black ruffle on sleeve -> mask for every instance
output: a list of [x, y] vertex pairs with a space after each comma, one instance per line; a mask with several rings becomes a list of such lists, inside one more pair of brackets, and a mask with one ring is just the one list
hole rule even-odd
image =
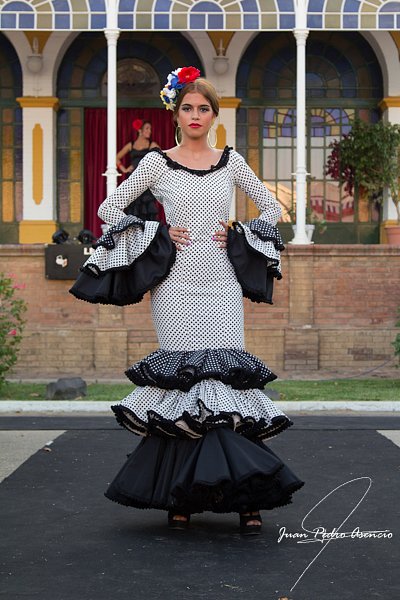
[[228, 255], [234, 268], [237, 278], [243, 290], [243, 296], [253, 301], [273, 304], [272, 300], [274, 279], [281, 279], [280, 262], [280, 252], [284, 247], [280, 234], [277, 228], [265, 221], [258, 219], [254, 219], [248, 223], [234, 222], [233, 227], [228, 230], [228, 243], [227, 247]]
[[119, 223], [111, 227], [94, 245], [95, 251], [82, 267], [77, 280], [69, 292], [79, 299], [94, 303], [109, 304], [121, 306], [140, 302], [146, 292], [152, 289], [167, 277], [176, 258], [176, 249], [169, 235], [167, 226], [158, 222], [142, 221], [136, 217], [128, 216]]

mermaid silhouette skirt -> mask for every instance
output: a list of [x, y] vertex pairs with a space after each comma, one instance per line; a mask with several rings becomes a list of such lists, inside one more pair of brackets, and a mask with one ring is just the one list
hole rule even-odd
[[[283, 431], [293, 423], [265, 394], [264, 387], [277, 377], [260, 359], [246, 351], [244, 346], [243, 307], [244, 286], [248, 285], [254, 300], [271, 302], [272, 289], [267, 276], [258, 287], [250, 279], [257, 279], [257, 270], [252, 271], [237, 260], [235, 268], [230, 258], [245, 250], [243, 237], [230, 236], [231, 252], [222, 251], [207, 237], [197, 236], [189, 250], [175, 252], [165, 226], [153, 221], [143, 221], [134, 216], [126, 216], [97, 242], [96, 252], [82, 268], [82, 272], [71, 291], [75, 296], [90, 302], [123, 305], [140, 301], [146, 291], [151, 290], [151, 307], [160, 347], [128, 369], [125, 374], [136, 386], [133, 392], [112, 408], [120, 425], [143, 438], [130, 455], [106, 491], [106, 497], [121, 504], [139, 508], [178, 509], [187, 512], [243, 512], [254, 509], [271, 509], [291, 503], [294, 492], [304, 484], [264, 442]], [[272, 257], [267, 259], [274, 269], [276, 264]]]

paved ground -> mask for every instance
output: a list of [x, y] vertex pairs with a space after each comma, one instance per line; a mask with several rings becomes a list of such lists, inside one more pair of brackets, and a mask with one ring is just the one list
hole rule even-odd
[[[216, 516], [208, 513], [194, 517], [191, 530], [184, 532], [169, 531], [165, 524], [165, 512], [141, 511], [115, 505], [104, 498], [103, 493], [108, 483], [139, 439], [117, 427], [113, 419], [106, 417], [25, 416], [0, 418], [1, 477], [5, 477], [0, 486], [0, 597], [9, 600], [176, 600], [218, 599], [273, 600], [284, 597], [294, 600], [348, 600], [400, 598], [399, 550], [400, 416], [294, 416], [295, 426], [271, 441], [271, 446], [307, 484], [296, 494], [293, 505], [264, 513], [265, 526], [262, 536], [252, 539], [240, 538], [235, 515]], [[353, 532], [353, 537], [321, 541], [321, 534], [309, 533], [318, 526], [327, 533]], [[365, 531], [387, 531], [381, 537], [365, 538]], [[308, 543], [300, 543], [306, 534]]]
[[[22, 414], [29, 415], [56, 415], [65, 414], [63, 416], [92, 414], [108, 416], [110, 412], [110, 401], [94, 401], [62, 400], [49, 401], [31, 400], [20, 401], [16, 400], [0, 400], [0, 416], [13, 416]], [[283, 412], [293, 414], [305, 414], [323, 412], [323, 414], [330, 413], [351, 413], [355, 414], [366, 413], [387, 413], [400, 412], [400, 401], [357, 401], [351, 402], [344, 400], [340, 401], [281, 401], [268, 394], [276, 404]]]

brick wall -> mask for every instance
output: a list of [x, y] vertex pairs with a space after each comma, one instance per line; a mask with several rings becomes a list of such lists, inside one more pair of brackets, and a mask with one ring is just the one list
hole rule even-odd
[[[283, 256], [283, 279], [275, 285], [274, 306], [255, 304], [245, 300], [246, 349], [262, 358], [280, 377], [296, 376], [303, 372], [315, 376], [322, 372], [349, 374], [362, 373], [385, 363], [384, 372], [398, 377], [391, 343], [399, 331], [395, 326], [400, 298], [400, 247], [380, 245], [317, 245], [313, 246], [289, 246]], [[18, 362], [12, 376], [26, 378], [54, 378], [66, 375], [81, 375], [88, 378], [121, 378], [127, 367], [157, 348], [157, 338], [152, 324], [148, 294], [141, 304], [123, 308], [119, 307], [94, 305], [74, 299], [67, 291], [73, 282], [48, 280], [44, 275], [44, 248], [40, 245], [2, 245], [0, 249], [0, 271], [15, 274], [18, 282], [27, 286], [19, 292], [28, 302], [27, 324]]]

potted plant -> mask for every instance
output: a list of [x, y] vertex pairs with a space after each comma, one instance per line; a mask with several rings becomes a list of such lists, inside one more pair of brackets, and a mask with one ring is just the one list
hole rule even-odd
[[400, 244], [400, 125], [380, 121], [374, 124], [367, 123], [358, 119], [353, 122], [351, 131], [340, 140], [334, 140], [330, 145], [331, 151], [326, 164], [326, 173], [341, 184], [348, 195], [353, 195], [354, 187], [371, 202], [382, 202], [385, 188], [387, 189], [395, 205], [397, 213], [397, 224], [386, 228], [389, 243]]
[[[307, 236], [311, 243], [315, 229], [321, 234], [325, 232], [327, 227], [326, 220], [318, 216], [312, 211], [307, 204], [306, 211], [306, 223], [305, 228]], [[294, 234], [296, 234], [296, 210], [295, 206], [288, 210], [287, 209], [287, 213], [290, 217], [290, 220]]]

